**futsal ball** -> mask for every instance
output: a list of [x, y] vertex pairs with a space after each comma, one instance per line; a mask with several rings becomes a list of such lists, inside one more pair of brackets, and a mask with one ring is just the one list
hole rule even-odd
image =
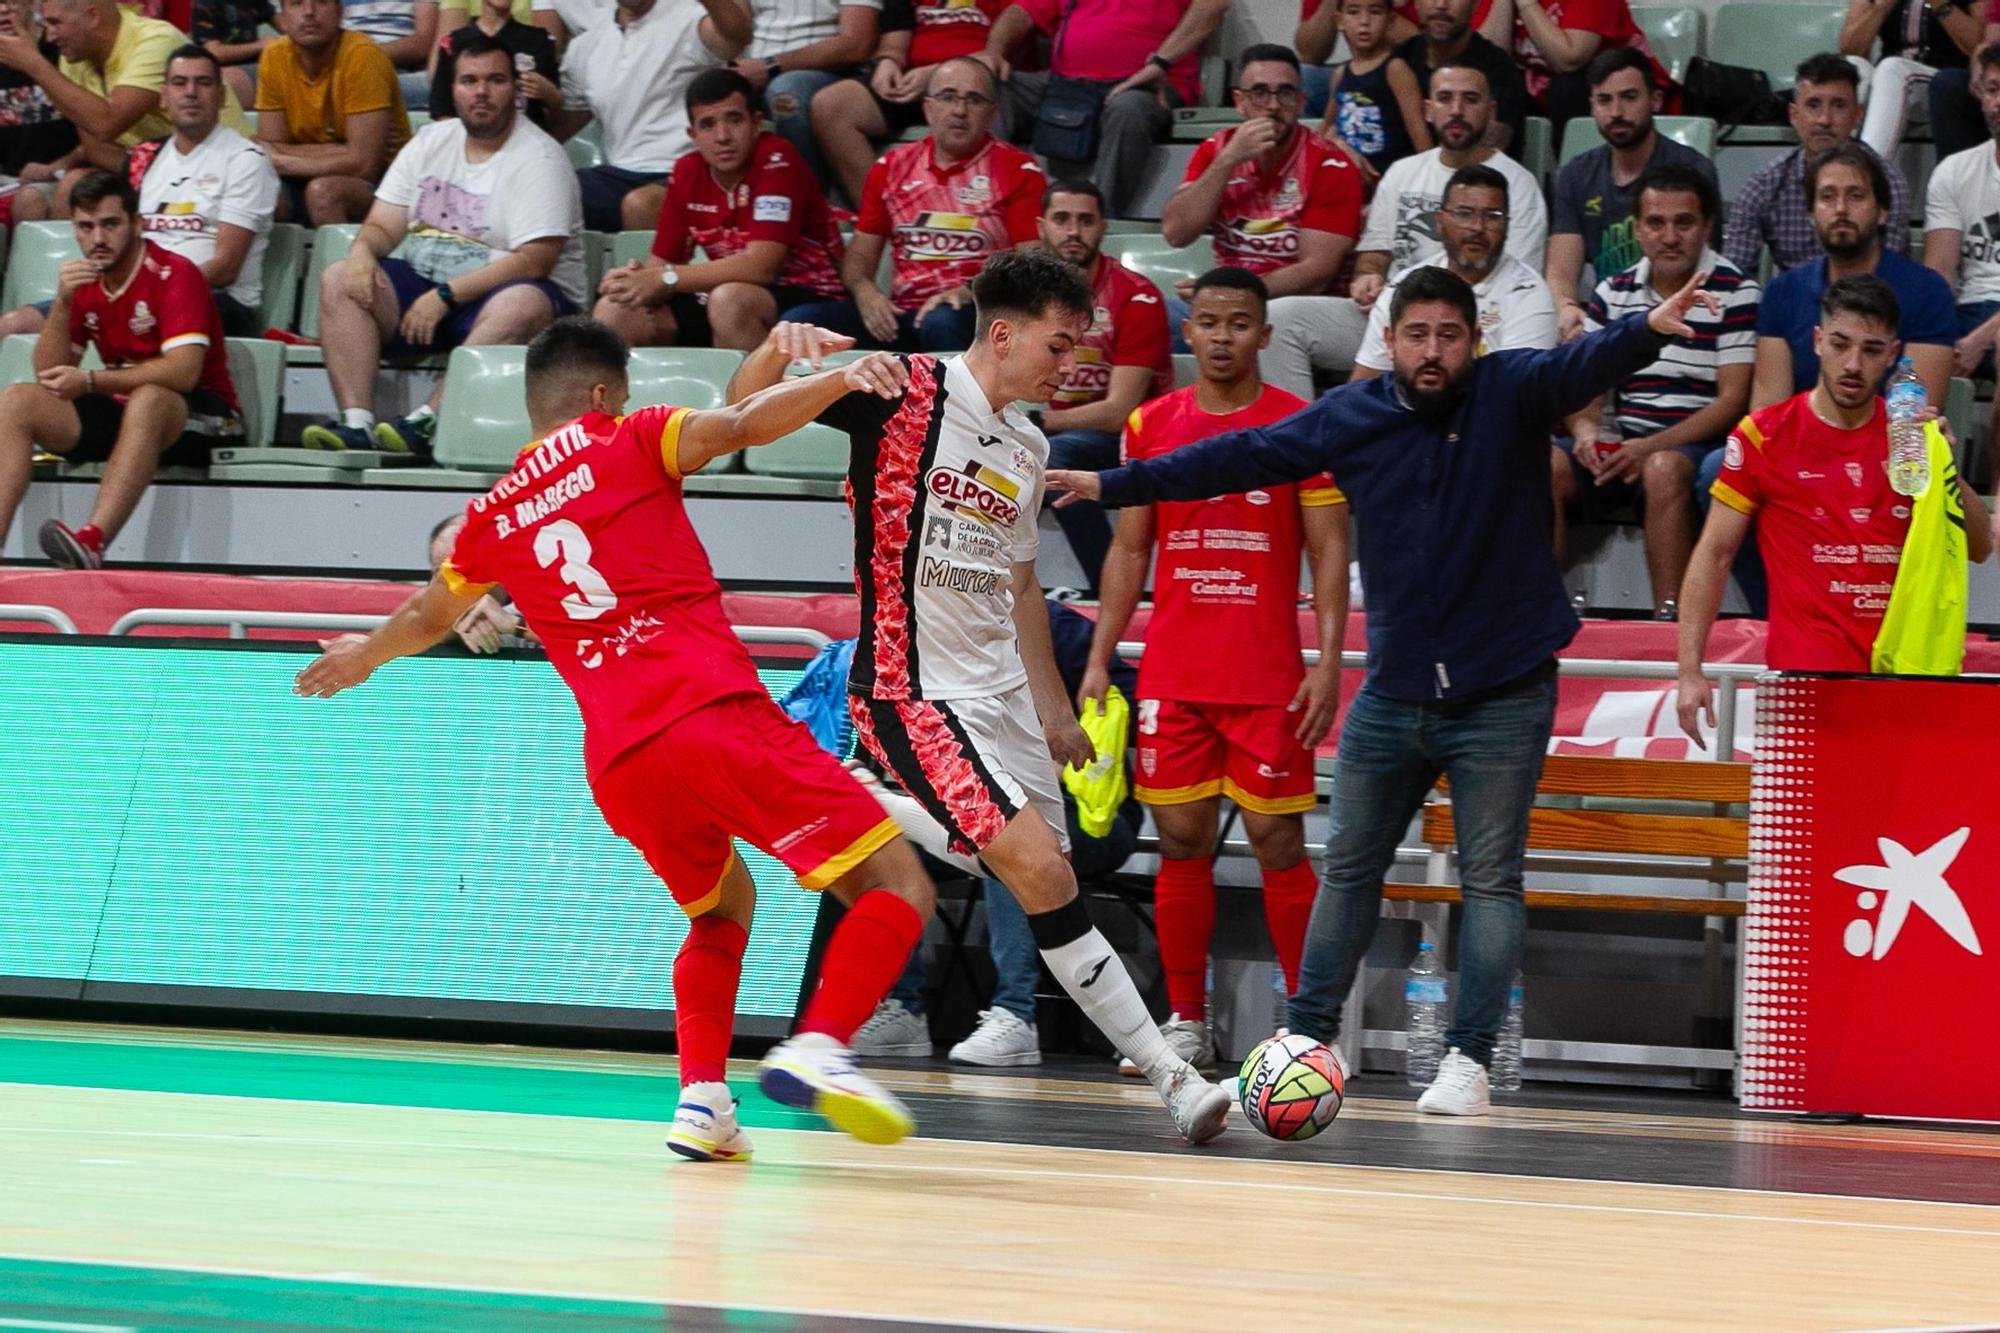
[[1251, 1125], [1263, 1134], [1279, 1140], [1298, 1141], [1311, 1138], [1332, 1122], [1340, 1111], [1344, 1094], [1344, 1080], [1334, 1055], [1327, 1047], [1303, 1035], [1281, 1035], [1264, 1041], [1251, 1051], [1240, 1068], [1239, 1092], [1241, 1106]]

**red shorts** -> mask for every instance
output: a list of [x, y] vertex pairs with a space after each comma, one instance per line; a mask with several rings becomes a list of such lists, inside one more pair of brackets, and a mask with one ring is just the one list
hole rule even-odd
[[805, 889], [823, 889], [899, 835], [897, 826], [851, 774], [816, 744], [807, 728], [787, 717], [766, 698], [736, 695], [701, 707], [613, 761], [591, 784], [598, 805], [611, 829], [635, 845], [690, 918], [711, 910], [720, 898], [722, 880], [735, 856], [731, 838], [741, 838], [791, 868]]
[[1223, 795], [1242, 808], [1260, 814], [1295, 814], [1311, 809], [1316, 802], [1313, 752], [1294, 737], [1300, 716], [1277, 704], [1242, 705], [1142, 699], [1137, 702], [1138, 800], [1149, 805], [1176, 805]]

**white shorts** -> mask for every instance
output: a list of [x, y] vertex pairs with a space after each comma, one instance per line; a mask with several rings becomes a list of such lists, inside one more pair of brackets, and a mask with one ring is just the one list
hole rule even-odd
[[974, 856], [996, 839], [1020, 810], [1032, 807], [1050, 824], [1067, 852], [1068, 842], [1062, 791], [1029, 687], [1024, 683], [1000, 695], [952, 700], [879, 700], [850, 695], [850, 711], [862, 746], [878, 774], [902, 788], [946, 834], [950, 851]]

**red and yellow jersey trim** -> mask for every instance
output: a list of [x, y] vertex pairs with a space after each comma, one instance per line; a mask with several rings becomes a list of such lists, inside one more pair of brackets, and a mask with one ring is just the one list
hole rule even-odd
[[900, 835], [899, 828], [893, 818], [885, 818], [847, 847], [812, 870], [797, 877], [801, 887], [810, 890], [821, 890], [838, 881], [870, 856]]
[[1743, 495], [1725, 482], [1719, 479], [1712, 486], [1710, 492], [1712, 498], [1734, 510], [1746, 515], [1754, 514], [1758, 507], [1756, 503]]
[[1295, 814], [1311, 810], [1317, 803], [1317, 794], [1309, 792], [1293, 797], [1264, 798], [1248, 793], [1226, 777], [1221, 784], [1223, 794], [1241, 809], [1254, 813], [1273, 816]]
[[1204, 782], [1176, 788], [1157, 788], [1134, 784], [1134, 794], [1142, 804], [1164, 806], [1184, 804], [1215, 797], [1222, 793], [1223, 785], [1220, 779], [1212, 779]]
[[729, 856], [725, 860], [722, 870], [710, 891], [698, 899], [681, 905], [686, 916], [691, 920], [704, 915], [713, 910], [720, 903], [724, 885], [732, 869], [739, 859], [732, 844]]
[[468, 580], [448, 558], [439, 566], [438, 575], [450, 592], [458, 596], [477, 596], [491, 589], [495, 584], [489, 582], [481, 583]]
[[1747, 443], [1761, 452], [1764, 448], [1765, 438], [1753, 417], [1745, 415], [1734, 432]]
[[693, 409], [683, 407], [674, 409], [667, 417], [661, 428], [659, 446], [662, 464], [669, 477], [678, 480], [682, 479], [683, 473], [678, 456], [681, 432], [684, 421]]
[[1335, 486], [1313, 487], [1309, 489], [1302, 486], [1298, 494], [1299, 503], [1303, 507], [1323, 507], [1346, 504], [1348, 498]]
[[210, 345], [210, 339], [206, 333], [201, 331], [192, 331], [170, 337], [162, 341], [160, 350], [164, 353], [183, 346], [197, 346], [206, 347]]

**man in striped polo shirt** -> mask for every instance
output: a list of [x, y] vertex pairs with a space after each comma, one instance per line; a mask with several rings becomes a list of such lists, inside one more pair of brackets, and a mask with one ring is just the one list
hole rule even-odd
[[1651, 309], [1683, 287], [1697, 273], [1707, 274], [1701, 289], [1716, 296], [1719, 308], [1692, 307], [1687, 318], [1693, 335], [1669, 337], [1658, 360], [1568, 420], [1572, 436], [1557, 447], [1552, 458], [1558, 514], [1571, 508], [1594, 517], [1637, 506], [1643, 514], [1646, 558], [1657, 619], [1676, 619], [1675, 597], [1696, 536], [1693, 483], [1703, 459], [1718, 449], [1747, 408], [1755, 356], [1759, 284], [1708, 246], [1720, 208], [1715, 185], [1705, 174], [1678, 163], [1661, 163], [1645, 172], [1634, 191], [1634, 217], [1642, 258], [1634, 265], [1599, 281], [1586, 311], [1586, 326], [1593, 331], [1627, 315]]

